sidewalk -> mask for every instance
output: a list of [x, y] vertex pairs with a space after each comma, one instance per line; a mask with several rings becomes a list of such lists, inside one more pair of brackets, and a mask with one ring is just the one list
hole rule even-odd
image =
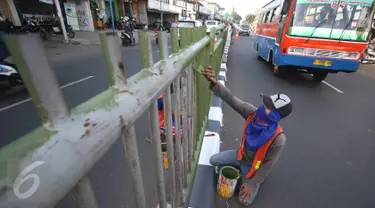
[[[113, 30], [105, 29], [107, 30], [90, 32], [88, 31], [78, 31], [74, 32], [76, 33], [75, 37], [71, 39], [71, 40], [73, 44], [92, 45], [100, 45], [100, 41], [99, 34], [105, 32], [110, 32]], [[64, 39], [62, 35], [59, 35], [55, 37], [48, 36], [50, 37], [48, 37], [50, 41], [56, 41], [63, 42]], [[138, 36], [138, 32], [141, 30], [135, 30], [134, 32], [135, 42], [138, 43], [139, 43]], [[149, 31], [149, 34], [151, 38], [151, 40], [154, 40], [155, 39], [155, 35], [153, 31]], [[121, 30], [116, 30], [116, 31], [120, 37], [121, 35]]]

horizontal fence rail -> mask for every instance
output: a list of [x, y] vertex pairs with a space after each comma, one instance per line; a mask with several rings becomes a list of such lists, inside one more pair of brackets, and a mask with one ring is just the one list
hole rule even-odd
[[[154, 64], [152, 54], [150, 37], [144, 32], [139, 33], [141, 57], [144, 69], [128, 79], [124, 70], [120, 38], [114, 33], [101, 34], [102, 49], [109, 75], [111, 86], [105, 91], [69, 111], [66, 104], [55, 74], [46, 57], [45, 51], [39, 36], [32, 34], [6, 37], [6, 43], [15, 61], [33, 102], [44, 124], [0, 150], [0, 207], [54, 207], [70, 190], [81, 208], [99, 208], [88, 173], [95, 164], [109, 149], [117, 139], [121, 138], [125, 149], [125, 157], [131, 173], [136, 204], [138, 208], [146, 208], [146, 203], [137, 143], [137, 138], [133, 124], [144, 112], [148, 110], [153, 144], [156, 151], [155, 161], [159, 203], [159, 207], [164, 208], [169, 204], [173, 207], [180, 207], [186, 204], [189, 188], [195, 173], [193, 161], [197, 160], [196, 153], [200, 146], [206, 124], [211, 96], [208, 83], [197, 71], [210, 64], [219, 70], [228, 29], [221, 28], [221, 38], [215, 43], [216, 30], [212, 28], [210, 37], [205, 35], [206, 27], [190, 29], [171, 30], [172, 55], [168, 56], [167, 37], [165, 32], [159, 32], [160, 61]], [[168, 194], [166, 193], [161, 144], [157, 98], [162, 92], [164, 97], [164, 113], [166, 124], [167, 153], [169, 162], [168, 173]], [[172, 128], [172, 113], [177, 121], [182, 115], [182, 122], [176, 122], [174, 132]], [[171, 85], [175, 96], [171, 96]]]

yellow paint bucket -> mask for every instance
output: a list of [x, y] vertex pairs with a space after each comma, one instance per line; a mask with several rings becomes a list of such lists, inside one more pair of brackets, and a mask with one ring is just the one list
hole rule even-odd
[[164, 169], [168, 169], [169, 164], [168, 164], [167, 149], [167, 144], [163, 143], [161, 145], [162, 152], [163, 162]]
[[234, 193], [238, 180], [239, 179], [241, 175], [240, 171], [235, 168], [231, 166], [225, 166], [220, 169], [218, 181], [217, 185], [217, 189], [218, 193], [221, 197], [228, 198], [232, 197]]

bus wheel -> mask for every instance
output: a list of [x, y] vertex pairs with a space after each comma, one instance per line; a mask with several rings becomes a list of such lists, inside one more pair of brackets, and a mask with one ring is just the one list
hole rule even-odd
[[317, 72], [313, 73], [313, 81], [316, 82], [321, 82], [327, 77], [328, 73], [329, 72]]

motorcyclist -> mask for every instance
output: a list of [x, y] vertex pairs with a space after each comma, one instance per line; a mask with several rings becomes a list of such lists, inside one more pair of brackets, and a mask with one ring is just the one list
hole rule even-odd
[[132, 18], [130, 22], [130, 25], [132, 29], [133, 32], [136, 26], [136, 22], [135, 18]]
[[134, 44], [134, 39], [133, 32], [134, 28], [132, 27], [128, 17], [125, 17], [125, 21], [124, 30], [125, 33], [129, 34], [131, 40], [131, 44], [134, 45], [135, 43]]
[[119, 23], [119, 28], [122, 30], [124, 30], [125, 20], [124, 22], [124, 17], [121, 16], [118, 25]]
[[230, 23], [231, 27], [231, 43], [233, 44], [234, 43], [235, 35], [237, 30], [233, 23], [232, 22]]

